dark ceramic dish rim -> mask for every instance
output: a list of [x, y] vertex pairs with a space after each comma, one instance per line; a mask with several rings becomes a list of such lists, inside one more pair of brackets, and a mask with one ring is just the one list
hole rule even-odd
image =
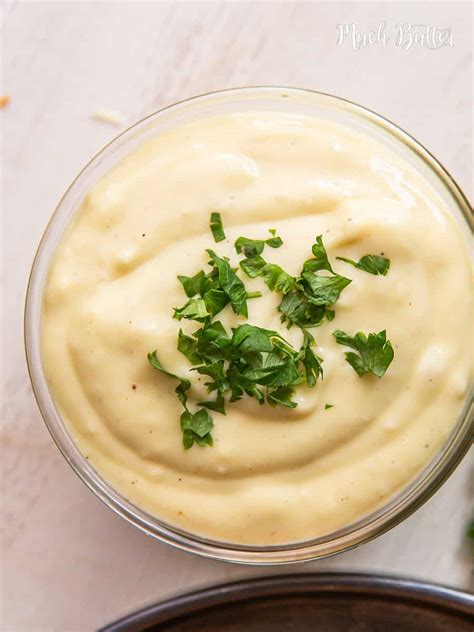
[[474, 620], [474, 595], [454, 588], [403, 577], [357, 573], [300, 573], [291, 575], [246, 579], [235, 582], [217, 585], [177, 596], [161, 602], [150, 605], [100, 628], [99, 632], [140, 632], [153, 625], [172, 622], [182, 617], [191, 615], [227, 603], [293, 595], [311, 594], [344, 595], [359, 595], [397, 599], [398, 602], [413, 603], [435, 610], [446, 611]]

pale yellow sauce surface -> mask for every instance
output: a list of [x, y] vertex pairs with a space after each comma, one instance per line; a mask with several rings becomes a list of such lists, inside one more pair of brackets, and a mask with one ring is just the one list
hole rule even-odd
[[[470, 379], [469, 337], [471, 268], [464, 238], [447, 210], [422, 178], [380, 144], [331, 123], [293, 115], [251, 113], [210, 119], [182, 127], [144, 144], [112, 171], [89, 193], [56, 253], [45, 292], [42, 325], [42, 354], [48, 381], [59, 410], [78, 445], [104, 479], [135, 504], [171, 524], [213, 539], [250, 544], [269, 545], [313, 538], [346, 526], [387, 502], [424, 467], [443, 444], [459, 416]], [[285, 246], [264, 251], [265, 258], [296, 276], [320, 233], [337, 272], [353, 279], [336, 304], [336, 320], [313, 330], [324, 362], [324, 379], [313, 389], [297, 387], [297, 409], [261, 407], [249, 398], [228, 406], [227, 417], [214, 413], [214, 447], [183, 449], [179, 423], [180, 405], [174, 393], [176, 383], [150, 368], [145, 354], [155, 349], [168, 370], [187, 376], [190, 364], [175, 348], [179, 328], [194, 332], [197, 323], [172, 320], [172, 309], [187, 301], [176, 274], [192, 275], [206, 265], [208, 247], [238, 262], [232, 243], [240, 236], [268, 238], [268, 228], [276, 228]], [[359, 378], [330, 334], [337, 328], [351, 333], [386, 330], [395, 350], [394, 360], [382, 380], [370, 375]], [[281, 297], [269, 291], [260, 279], [251, 280], [241, 274], [248, 290], [261, 290], [264, 297], [249, 301], [249, 322], [279, 331], [299, 348], [301, 332], [282, 328], [276, 308]], [[333, 258], [338, 255], [357, 259], [366, 254], [383, 254], [392, 261], [387, 277], [369, 275]], [[228, 240], [215, 245], [208, 227], [210, 212], [221, 211]], [[228, 327], [241, 323], [228, 306], [218, 317]]]

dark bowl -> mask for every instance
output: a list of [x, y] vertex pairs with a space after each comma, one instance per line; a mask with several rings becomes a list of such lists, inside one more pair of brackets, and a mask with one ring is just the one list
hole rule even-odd
[[448, 587], [402, 578], [364, 574], [300, 574], [247, 580], [217, 586], [183, 595], [145, 608], [101, 628], [100, 632], [262, 632], [471, 632], [474, 628], [474, 596]]

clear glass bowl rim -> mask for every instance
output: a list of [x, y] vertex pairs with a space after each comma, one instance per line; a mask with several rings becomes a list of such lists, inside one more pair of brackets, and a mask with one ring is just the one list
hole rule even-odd
[[[425, 163], [436, 176], [452, 198], [455, 206], [472, 231], [472, 218], [470, 204], [452, 177], [435, 157], [408, 133], [382, 116], [354, 102], [329, 94], [308, 89], [278, 86], [247, 86], [211, 92], [180, 101], [154, 112], [123, 131], [97, 152], [75, 178], [60, 200], [45, 229], [33, 261], [26, 294], [24, 321], [24, 336], [27, 365], [34, 394], [42, 417], [54, 441], [68, 463], [83, 482], [112, 510], [145, 533], [180, 549], [207, 557], [230, 562], [265, 565], [284, 564], [319, 559], [354, 548], [384, 533], [405, 519], [429, 499], [454, 470], [471, 445], [473, 436], [472, 393], [466, 398], [465, 407], [457, 424], [443, 448], [411, 484], [379, 510], [336, 532], [313, 540], [278, 546], [245, 546], [210, 540], [179, 529], [164, 522], [135, 506], [105, 482], [79, 451], [55, 407], [42, 367], [39, 330], [43, 285], [55, 248], [51, 246], [51, 238], [58, 222], [62, 221], [66, 204], [78, 186], [95, 168], [101, 157], [112, 151], [118, 142], [129, 141], [147, 125], [182, 107], [201, 105], [207, 101], [247, 97], [277, 98], [288, 97], [315, 99], [331, 107], [340, 108], [370, 123], [403, 144]], [[68, 222], [74, 214], [74, 211], [68, 214]]]

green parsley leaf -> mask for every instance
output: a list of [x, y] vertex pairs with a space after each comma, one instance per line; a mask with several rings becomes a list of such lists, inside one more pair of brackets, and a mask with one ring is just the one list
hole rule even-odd
[[192, 431], [188, 429], [187, 429], [183, 431], [183, 446], [185, 450], [187, 450], [191, 448], [194, 444], [194, 435]]
[[238, 255], [243, 252], [247, 258], [259, 255], [263, 252], [265, 245], [267, 245], [272, 248], [278, 248], [282, 246], [283, 242], [279, 236], [274, 236], [265, 240], [252, 239], [241, 236], [236, 241], [234, 245]]
[[199, 446], [203, 447], [208, 446], [212, 447], [213, 445], [213, 440], [212, 435], [209, 433], [203, 437], [202, 438], [197, 436], [195, 437], [195, 441]]
[[[328, 259], [321, 235], [320, 234], [312, 248], [314, 257], [304, 263], [301, 277], [296, 279], [285, 273], [287, 277], [279, 277], [277, 281], [272, 281], [277, 275], [278, 270], [273, 270], [267, 285], [272, 289], [277, 289], [286, 294], [278, 308], [282, 315], [282, 322], [287, 322], [289, 327], [295, 324], [301, 327], [311, 327], [319, 325], [326, 314], [328, 320], [332, 320], [335, 314], [334, 310], [324, 307], [335, 302], [339, 297], [343, 289], [350, 284], [351, 280], [334, 273]], [[320, 270], [328, 270], [332, 275], [321, 276], [314, 273]], [[260, 275], [263, 276], [268, 266], [261, 269]]]
[[357, 268], [374, 275], [387, 275], [390, 267], [390, 260], [382, 256], [374, 255], [364, 255], [358, 262], [344, 257], [336, 257], [336, 259], [343, 261], [352, 265]]
[[220, 213], [212, 212], [210, 219], [210, 226], [215, 242], [220, 242], [226, 239], [224, 231], [221, 217]]
[[240, 262], [240, 266], [249, 277], [253, 278], [261, 276], [270, 290], [286, 294], [294, 285], [295, 279], [287, 273], [277, 264], [269, 264], [258, 254], [250, 256]]
[[180, 420], [181, 429], [183, 433], [183, 447], [186, 449], [190, 449], [195, 442], [202, 446], [213, 444], [212, 440], [211, 431], [214, 425], [212, 419], [206, 409], [200, 409], [195, 413], [193, 414], [186, 410], [182, 414]]
[[202, 437], [195, 437], [195, 441], [200, 447], [208, 446], [212, 447], [213, 445], [213, 440], [212, 436], [209, 432], [208, 434], [201, 438]]
[[264, 281], [270, 290], [286, 294], [291, 290], [294, 285], [294, 278], [287, 273], [279, 266], [275, 264], [266, 264], [260, 271], [260, 276], [262, 276]]
[[205, 319], [210, 316], [205, 301], [201, 298], [192, 298], [181, 308], [174, 308], [174, 313], [173, 318], [180, 320], [183, 318], [185, 319], [201, 321]]
[[207, 288], [209, 281], [207, 277], [203, 271], [199, 271], [197, 274], [192, 277], [178, 275], [178, 278], [182, 285], [186, 294], [190, 299], [197, 295], [203, 296]]
[[326, 250], [322, 240], [322, 235], [316, 236], [316, 242], [312, 247], [312, 251], [314, 258], [307, 260], [304, 264], [303, 268], [303, 272], [314, 272], [322, 270], [326, 270], [334, 274], [334, 272], [329, 262]]
[[215, 321], [212, 323], [206, 323], [203, 328], [193, 334], [197, 341], [197, 350], [200, 356], [208, 363], [213, 363], [219, 360], [223, 360], [228, 358], [231, 341], [225, 329], [220, 321]]
[[295, 289], [286, 294], [278, 308], [282, 315], [282, 322], [287, 322], [288, 329], [294, 324], [303, 327], [317, 326], [323, 318], [325, 313], [325, 307], [322, 305], [317, 305], [310, 301], [304, 292], [299, 289]]
[[265, 243], [263, 240], [256, 240], [247, 238], [241, 236], [236, 240], [234, 245], [236, 250], [237, 254], [244, 253], [246, 257], [252, 257], [256, 255], [260, 255], [263, 251]]
[[190, 381], [186, 378], [182, 378], [166, 370], [162, 365], [158, 359], [157, 355], [156, 350], [147, 354], [148, 361], [152, 367], [168, 377], [178, 380], [180, 382], [175, 391], [182, 405], [186, 408], [187, 402], [187, 397], [186, 393], [189, 389], [191, 385]]
[[330, 409], [334, 407], [334, 405], [330, 404], [325, 404], [325, 410], [326, 410]]
[[255, 397], [259, 403], [263, 405], [265, 401], [265, 397], [261, 390], [250, 380], [243, 375], [235, 365], [229, 368], [227, 374], [227, 378], [229, 381], [229, 385], [231, 392], [230, 402], [234, 402], [240, 400], [245, 393], [251, 397]]
[[248, 324], [244, 324], [233, 330], [232, 344], [234, 348], [239, 348], [241, 353], [262, 352], [270, 352], [273, 348], [271, 337], [280, 337], [277, 332]]
[[291, 400], [294, 393], [294, 389], [290, 386], [283, 386], [274, 390], [268, 391], [267, 398], [268, 403], [273, 406], [280, 405], [287, 407], [292, 409], [297, 407], [297, 403]]
[[193, 337], [186, 335], [180, 328], [178, 336], [178, 350], [189, 360], [191, 364], [201, 364], [201, 358], [197, 350], [198, 345], [197, 340]]
[[333, 334], [337, 343], [355, 349], [358, 353], [348, 352], [345, 353], [346, 360], [354, 369], [360, 377], [365, 374], [370, 372], [379, 378], [383, 377], [394, 356], [392, 345], [386, 338], [386, 331], [384, 330], [377, 333], [371, 333], [367, 336], [363, 332], [359, 332], [353, 337], [340, 330], [336, 330]]
[[200, 437], [203, 437], [211, 431], [213, 427], [213, 421], [206, 409], [199, 409], [193, 416], [192, 423], [190, 428], [196, 434]]
[[221, 311], [229, 304], [230, 300], [228, 296], [225, 291], [216, 287], [212, 287], [205, 293], [203, 298], [206, 308], [212, 318]]
[[316, 305], [329, 305], [337, 301], [343, 289], [349, 285], [352, 281], [345, 277], [337, 275], [327, 276], [323, 276], [317, 275], [313, 272], [303, 272], [302, 277], [309, 287], [312, 293], [306, 293], [310, 301]]
[[301, 359], [305, 369], [306, 380], [309, 387], [314, 387], [319, 377], [323, 378], [322, 360], [311, 348], [315, 343], [313, 336], [308, 331], [304, 330], [303, 332], [304, 336], [304, 340], [303, 345], [300, 351]]
[[259, 255], [254, 255], [245, 259], [240, 262], [240, 266], [245, 273], [252, 279], [256, 277], [261, 276], [270, 290], [283, 294], [287, 294], [295, 284], [295, 279], [275, 263], [268, 263]]
[[246, 258], [240, 261], [240, 266], [244, 271], [250, 278], [254, 278], [260, 275], [261, 269], [265, 267], [266, 263], [264, 259], [259, 255], [254, 255], [254, 256]]
[[207, 400], [198, 402], [198, 405], [203, 406], [209, 409], [220, 413], [224, 415], [226, 414], [225, 407], [225, 399], [221, 393], [217, 393], [216, 400], [212, 401]]
[[212, 364], [197, 366], [190, 369], [202, 375], [207, 375], [213, 379], [209, 382], [205, 382], [205, 386], [207, 386], [209, 393], [216, 390], [222, 394], [228, 389], [223, 361], [218, 361]]
[[[294, 324], [304, 327], [318, 326], [326, 314], [328, 320], [332, 320], [335, 314], [333, 309], [324, 310], [324, 306], [330, 305], [336, 301], [345, 287], [350, 284], [351, 280], [334, 273], [328, 259], [321, 235], [318, 235], [312, 249], [314, 257], [304, 263], [302, 277], [294, 278], [276, 264], [268, 264], [259, 254], [248, 258], [240, 263], [245, 272], [252, 277], [261, 276], [271, 291], [276, 291], [285, 295], [278, 309], [282, 314], [282, 322], [288, 322], [288, 327]], [[320, 270], [328, 270], [332, 275], [321, 276], [314, 274]]]
[[244, 284], [238, 277], [227, 260], [220, 257], [210, 249], [206, 250], [210, 256], [213, 263], [218, 271], [218, 277], [220, 286], [230, 299], [233, 311], [238, 315], [248, 317], [248, 313], [246, 299], [246, 292]]
[[283, 241], [282, 240], [279, 236], [275, 236], [266, 240], [265, 241], [266, 244], [272, 248], [276, 249], [277, 248], [281, 247], [283, 245]]
[[260, 385], [276, 388], [283, 386], [287, 386], [300, 383], [301, 379], [295, 361], [292, 359], [288, 359], [287, 361], [279, 365], [259, 368], [250, 368], [244, 372], [244, 376], [250, 381]]

